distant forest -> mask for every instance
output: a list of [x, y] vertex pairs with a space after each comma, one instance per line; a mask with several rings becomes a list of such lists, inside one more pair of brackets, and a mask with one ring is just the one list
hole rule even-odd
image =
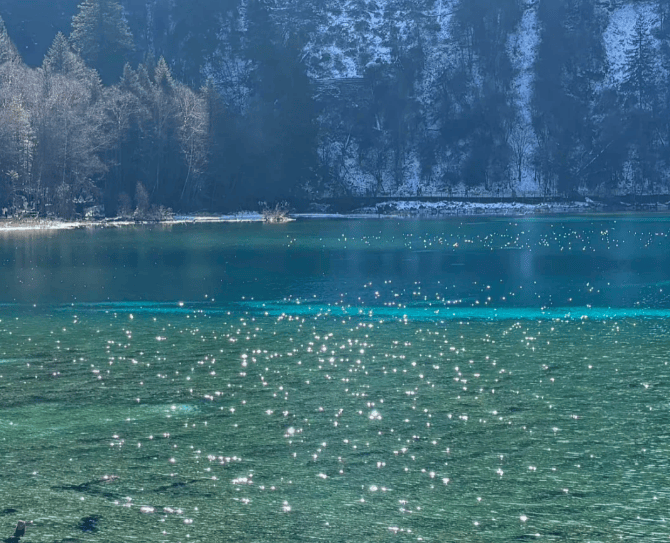
[[[332, 196], [484, 195], [513, 197], [525, 194], [545, 196], [667, 194], [670, 187], [670, 3], [665, 0], [636, 1], [548, 0], [527, 3], [516, 0], [199, 0], [179, 2], [155, 0], [56, 0], [49, 3], [55, 21], [39, 30], [51, 44], [37, 66], [38, 43], [24, 22], [41, 2], [0, 1], [0, 60], [0, 206], [4, 214], [34, 213], [70, 218], [85, 207], [103, 205], [105, 215], [162, 214], [168, 207], [176, 211], [255, 209], [259, 201], [306, 200]], [[614, 15], [629, 6], [634, 17], [620, 46], [617, 76], [605, 38]]]

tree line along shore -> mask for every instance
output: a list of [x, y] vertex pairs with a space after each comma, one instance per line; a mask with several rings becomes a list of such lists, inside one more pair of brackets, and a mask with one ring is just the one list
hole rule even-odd
[[[205, 210], [215, 213], [247, 209], [270, 209], [286, 199], [294, 208], [346, 212], [357, 209], [337, 202], [369, 198], [403, 199], [443, 195], [445, 200], [485, 198], [512, 203], [531, 183], [534, 196], [548, 201], [598, 199], [607, 207], [649, 208], [645, 198], [657, 198], [661, 207], [669, 191], [670, 71], [661, 67], [670, 65], [670, 8], [666, 1], [650, 1], [638, 9], [621, 50], [619, 81], [612, 83], [604, 37], [607, 32], [604, 4], [589, 0], [521, 5], [516, 1], [452, 0], [449, 22], [441, 14], [433, 21], [426, 10], [408, 12], [406, 35], [392, 34], [378, 59], [362, 53], [357, 77], [321, 78], [314, 76], [321, 28], [311, 20], [327, 8], [340, 19], [334, 0], [319, 8], [308, 1], [303, 7], [251, 0], [241, 8], [238, 0], [226, 0], [226, 29], [217, 39], [217, 70], [185, 69], [203, 64], [195, 51], [181, 50], [182, 58], [156, 56], [133, 36], [125, 7], [113, 0], [83, 0], [72, 19], [69, 34], [57, 32], [40, 66], [27, 66], [0, 18], [0, 210], [3, 217], [86, 218], [86, 210], [96, 216], [168, 221], [173, 214]], [[528, 53], [504, 45], [525, 37], [533, 44], [534, 61], [522, 69], [513, 58]], [[363, 37], [370, 27], [357, 3], [346, 13]], [[219, 13], [223, 4], [205, 0], [193, 24], [207, 25], [202, 15]], [[439, 70], [430, 62], [438, 50], [445, 54]], [[531, 83], [519, 90], [525, 71], [532, 70]], [[321, 66], [334, 62], [325, 52], [318, 57]], [[400, 14], [407, 6], [399, 0], [393, 4]]]

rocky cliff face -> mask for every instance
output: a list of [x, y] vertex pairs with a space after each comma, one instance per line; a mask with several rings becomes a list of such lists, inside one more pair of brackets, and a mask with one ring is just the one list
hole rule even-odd
[[[303, 3], [279, 0], [270, 4], [272, 16], [287, 38], [296, 41], [296, 54], [304, 63], [321, 106], [319, 156], [328, 174], [328, 192], [358, 194], [419, 194], [462, 193], [536, 195], [577, 190], [592, 193], [667, 192], [667, 128], [668, 6], [661, 0], [640, 1], [536, 0], [485, 2], [474, 0], [330, 0], [325, 2]], [[230, 84], [214, 53], [207, 57], [203, 73], [214, 76], [221, 88]], [[645, 86], [653, 97], [647, 105], [634, 105], [635, 86]], [[239, 0], [237, 29], [244, 33], [245, 0]], [[562, 54], [551, 51], [566, 40], [572, 42], [575, 50]], [[226, 22], [216, 51], [229, 50]], [[557, 94], [542, 95], [542, 84], [555, 84]], [[551, 117], [552, 102], [563, 103], [566, 110]], [[640, 150], [640, 132], [645, 132], [647, 149]], [[649, 47], [648, 66], [634, 66], [645, 62], [643, 47]], [[587, 113], [589, 122], [571, 116]], [[554, 81], [547, 72], [560, 72]]]

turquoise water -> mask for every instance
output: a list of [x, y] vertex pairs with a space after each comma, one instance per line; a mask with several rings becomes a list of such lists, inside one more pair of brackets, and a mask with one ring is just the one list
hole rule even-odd
[[669, 398], [670, 232], [666, 216], [425, 221], [309, 221], [280, 225], [216, 225], [0, 234], [0, 398], [0, 537], [10, 536], [18, 518], [33, 521], [23, 541], [486, 541], [667, 541], [670, 537]]

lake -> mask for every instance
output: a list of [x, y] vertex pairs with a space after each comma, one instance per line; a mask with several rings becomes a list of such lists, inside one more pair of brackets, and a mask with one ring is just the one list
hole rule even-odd
[[506, 542], [516, 540], [567, 541], [668, 541], [670, 510], [670, 216], [581, 216], [429, 220], [310, 220], [278, 225], [250, 224], [181, 225], [42, 232], [0, 232], [0, 539], [11, 535], [18, 519], [30, 520], [25, 543], [75, 541], [219, 542], [234, 541], [403, 541]]

